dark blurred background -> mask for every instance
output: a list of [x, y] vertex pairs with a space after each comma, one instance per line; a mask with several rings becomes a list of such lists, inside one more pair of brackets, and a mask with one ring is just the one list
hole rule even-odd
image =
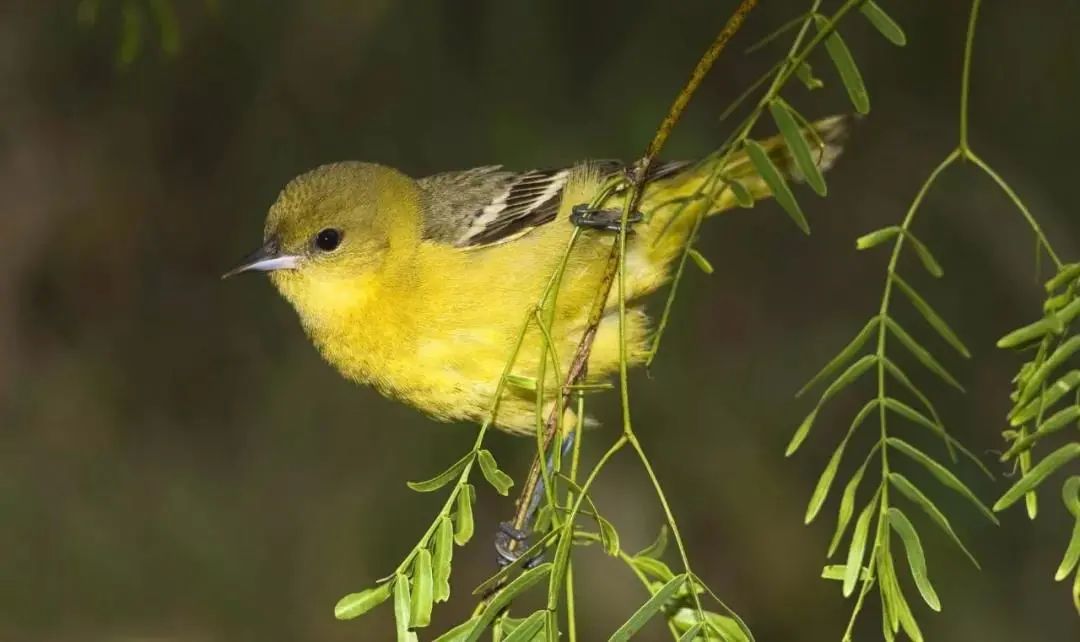
[[[74, 2], [13, 2], [0, 9], [0, 540], [0, 640], [361, 640], [390, 638], [391, 608], [342, 624], [331, 617], [334, 601], [389, 572], [427, 526], [442, 497], [412, 494], [403, 483], [438, 472], [470, 447], [475, 427], [442, 425], [343, 380], [319, 359], [286, 306], [262, 277], [221, 283], [218, 275], [259, 241], [264, 212], [288, 178], [322, 162], [357, 158], [391, 164], [415, 175], [496, 162], [523, 169], [595, 157], [636, 157], [735, 2], [457, 0], [425, 3], [351, 0], [177, 2], [180, 51], [167, 57], [147, 16], [142, 51], [124, 68], [116, 56], [123, 29], [119, 2], [104, 0], [95, 27], [80, 28]], [[893, 48], [856, 14], [841, 28], [865, 76], [873, 106], [831, 176], [827, 201], [799, 188], [814, 234], [805, 239], [773, 203], [708, 222], [699, 245], [717, 272], [688, 271], [662, 353], [649, 374], [633, 377], [634, 420], [683, 526], [695, 568], [750, 624], [760, 640], [838, 640], [851, 608], [836, 584], [818, 578], [835, 518], [835, 496], [812, 527], [802, 526], [806, 500], [828, 456], [868, 392], [869, 380], [831, 403], [798, 456], [784, 461], [783, 447], [812, 402], [791, 394], [878, 309], [886, 252], [856, 253], [855, 236], [899, 220], [919, 184], [955, 141], [958, 85], [967, 1], [882, 2], [910, 36], [907, 48]], [[971, 167], [956, 167], [932, 192], [914, 228], [946, 267], [940, 282], [905, 261], [905, 273], [966, 340], [975, 358], [963, 362], [899, 299], [899, 316], [968, 386], [964, 396], [910, 364], [953, 432], [994, 467], [1011, 379], [1020, 358], [993, 348], [996, 337], [1040, 314], [1031, 235], [1006, 198]], [[975, 148], [1013, 183], [1066, 259], [1080, 256], [1075, 180], [1080, 92], [1080, 9], [1075, 2], [986, 3], [976, 41], [971, 134]], [[931, 614], [906, 585], [924, 631], [931, 640], [1075, 640], [1079, 629], [1066, 587], [1051, 580], [1070, 533], [1055, 481], [1042, 494], [1041, 513], [1034, 525], [1014, 508], [995, 529], [950, 492], [925, 484], [984, 565], [980, 573], [914, 508], [944, 612]], [[664, 155], [698, 157], [719, 144], [733, 124], [716, 120], [723, 107], [780, 56], [786, 42], [748, 57], [741, 49], [804, 9], [802, 2], [765, 2], [709, 76]], [[604, 639], [645, 597], [628, 572], [594, 548], [583, 551], [578, 574], [585, 640]], [[663, 518], [639, 466], [625, 455], [599, 481], [595, 496], [631, 551], [651, 541]], [[481, 486], [478, 537], [455, 557], [454, 601], [435, 612], [441, 629], [461, 620], [474, 605], [467, 592], [493, 569], [487, 535], [512, 504]], [[827, 88], [810, 94], [796, 82], [784, 95], [811, 117], [851, 109], [824, 54], [812, 59]], [[533, 444], [496, 434], [489, 440], [504, 467], [520, 481]], [[609, 426], [588, 434], [587, 458], [615, 439], [616, 408], [611, 394], [597, 412]], [[957, 472], [990, 503], [1004, 490], [962, 465]], [[864, 612], [859, 639], [880, 638], [876, 597]], [[942, 455], [919, 429], [898, 425], [897, 433]]]

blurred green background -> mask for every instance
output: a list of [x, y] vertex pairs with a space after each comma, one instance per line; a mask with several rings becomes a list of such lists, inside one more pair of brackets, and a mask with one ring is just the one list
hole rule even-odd
[[[388, 640], [391, 608], [342, 624], [331, 617], [335, 600], [389, 572], [427, 526], [442, 498], [411, 493], [403, 483], [438, 471], [469, 449], [475, 427], [441, 425], [341, 379], [311, 348], [290, 311], [262, 277], [221, 283], [217, 276], [259, 241], [264, 212], [288, 178], [322, 162], [357, 158], [395, 165], [414, 175], [496, 162], [521, 170], [593, 157], [636, 157], [734, 2], [455, 0], [429, 3], [350, 0], [176, 2], [181, 50], [166, 57], [148, 20], [141, 55], [119, 70], [120, 2], [104, 0], [96, 27], [79, 28], [73, 2], [8, 2], [0, 14], [0, 422], [0, 640]], [[886, 254], [855, 252], [855, 236], [898, 220], [927, 172], [955, 142], [958, 80], [967, 2], [881, 2], [907, 29], [909, 46], [894, 49], [856, 14], [842, 28], [869, 87], [874, 111], [855, 130], [823, 201], [799, 188], [814, 234], [805, 239], [772, 202], [708, 222], [699, 243], [717, 273], [688, 272], [662, 352], [649, 375], [635, 374], [632, 393], [636, 425], [679, 516], [696, 569], [750, 624], [760, 640], [838, 640], [850, 609], [836, 584], [818, 578], [835, 518], [835, 497], [814, 526], [802, 526], [805, 503], [826, 459], [867, 392], [852, 390], [831, 404], [798, 456], [784, 461], [782, 448], [811, 403], [791, 394], [877, 310]], [[993, 348], [996, 337], [1040, 313], [1031, 236], [1008, 201], [972, 168], [958, 167], [933, 190], [915, 228], [944, 264], [946, 279], [934, 282], [911, 261], [905, 272], [971, 346], [975, 358], [962, 362], [902, 303], [901, 320], [939, 354], [969, 389], [961, 396], [911, 365], [953, 431], [1000, 473], [994, 457], [1018, 357]], [[1080, 256], [1076, 192], [1077, 104], [1080, 100], [1080, 9], [1076, 3], [986, 3], [976, 42], [971, 135], [976, 149], [1013, 183], [1066, 259]], [[926, 486], [984, 565], [981, 574], [930, 524], [917, 519], [945, 613], [917, 612], [929, 640], [1075, 641], [1079, 627], [1066, 588], [1051, 581], [1070, 529], [1054, 482], [1043, 492], [1042, 513], [1033, 525], [1015, 508], [996, 529], [950, 493]], [[764, 2], [717, 65], [666, 149], [667, 158], [708, 153], [731, 129], [716, 116], [728, 102], [776, 60], [785, 44], [747, 57], [741, 49], [805, 8], [802, 2]], [[593, 547], [582, 552], [578, 571], [584, 640], [602, 639], [645, 598], [628, 571]], [[624, 455], [602, 476], [594, 495], [631, 551], [651, 540], [663, 518], [638, 464]], [[436, 627], [458, 623], [474, 605], [467, 592], [493, 569], [488, 534], [512, 509], [510, 502], [481, 487], [478, 537], [455, 557], [454, 600], [436, 611]], [[812, 117], [851, 109], [824, 54], [812, 59], [827, 88], [813, 94], [794, 83], [784, 96]], [[520, 480], [534, 445], [497, 434], [490, 441], [504, 468]], [[596, 412], [607, 425], [587, 436], [587, 458], [614, 439], [617, 407], [609, 394]], [[958, 473], [990, 503], [1005, 487], [962, 465]], [[875, 598], [863, 617], [859, 640], [880, 638]], [[918, 429], [901, 425], [897, 433], [941, 453]]]

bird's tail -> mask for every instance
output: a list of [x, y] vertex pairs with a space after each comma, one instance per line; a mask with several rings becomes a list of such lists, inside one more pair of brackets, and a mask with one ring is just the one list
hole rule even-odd
[[[665, 266], [680, 254], [698, 216], [710, 216], [773, 195], [769, 186], [744, 150], [725, 158], [714, 155], [647, 186], [640, 207], [647, 217], [647, 224], [635, 226], [635, 231], [640, 232], [639, 243], [635, 249], [646, 254], [638, 258], [653, 266]], [[846, 134], [849, 117], [833, 116], [818, 121], [804, 128], [803, 135], [809, 144], [813, 160], [821, 171], [829, 170], [840, 153]], [[775, 136], [759, 143], [781, 174], [796, 182], [804, 178], [782, 136]]]

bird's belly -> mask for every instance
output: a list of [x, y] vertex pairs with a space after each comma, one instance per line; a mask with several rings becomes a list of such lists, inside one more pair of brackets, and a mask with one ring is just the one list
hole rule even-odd
[[[425, 325], [406, 318], [396, 323], [363, 323], [351, 317], [332, 323], [304, 325], [326, 360], [349, 379], [375, 387], [382, 395], [411, 405], [438, 420], [481, 422], [490, 418], [499, 384], [510, 358], [515, 360], [510, 372], [525, 380], [538, 380], [541, 357], [546, 354], [543, 412], [553, 401], [560, 386], [557, 375], [565, 376], [586, 324], [587, 306], [562, 307], [548, 334], [559, 363], [557, 369], [551, 362], [552, 351], [545, 350], [546, 339], [534, 323], [520, 338], [526, 312], [510, 305], [502, 309], [466, 312], [451, 306], [440, 306], [440, 313], [417, 315], [429, 321]], [[528, 433], [536, 426], [536, 385], [504, 384], [495, 424], [514, 433]], [[599, 326], [588, 365], [589, 380], [601, 381], [617, 369], [619, 357], [618, 315], [611, 311]], [[630, 309], [627, 316], [627, 358], [632, 364], [640, 361], [644, 353], [645, 316], [639, 309]]]
[[[385, 396], [410, 404], [437, 419], [447, 421], [480, 419], [488, 413], [504, 367], [513, 347], [505, 336], [492, 329], [445, 329], [428, 328], [426, 332], [418, 328], [407, 335], [392, 337], [375, 337], [365, 333], [356, 333], [345, 342], [316, 341], [324, 357], [344, 375], [357, 382], [371, 385]], [[336, 351], [333, 346], [342, 344], [352, 346], [349, 351]]]
[[[548, 332], [559, 363], [557, 369], [552, 362], [552, 350], [545, 350], [546, 342], [543, 334], [533, 326], [527, 331], [518, 347], [516, 332], [496, 333], [489, 330], [459, 331], [440, 337], [430, 337], [418, 342], [412, 361], [423, 365], [423, 375], [404, 378], [390, 395], [404, 400], [443, 420], [465, 420], [482, 422], [490, 418], [496, 392], [509, 361], [514, 360], [509, 372], [518, 377], [518, 381], [503, 384], [495, 422], [501, 429], [520, 434], [530, 434], [536, 425], [538, 379], [544, 378], [544, 398], [539, 408], [545, 418], [553, 404], [578, 346], [587, 319], [573, 323], [556, 323]], [[613, 312], [602, 319], [593, 345], [587, 370], [590, 381], [601, 381], [617, 370], [620, 356], [619, 344], [618, 315]], [[633, 365], [641, 362], [645, 355], [646, 316], [639, 307], [628, 311], [626, 321], [627, 359]], [[547, 361], [541, 373], [541, 358]]]

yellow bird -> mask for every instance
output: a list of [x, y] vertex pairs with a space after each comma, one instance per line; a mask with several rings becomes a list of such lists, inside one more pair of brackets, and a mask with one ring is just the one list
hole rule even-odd
[[[550, 326], [551, 348], [565, 374], [582, 334], [616, 235], [625, 192], [609, 195], [601, 211], [573, 217], [574, 208], [591, 202], [608, 179], [624, 167], [614, 161], [592, 161], [561, 169], [515, 173], [491, 166], [415, 179], [392, 168], [371, 163], [345, 162], [323, 165], [290, 181], [270, 208], [264, 228], [263, 245], [226, 276], [249, 270], [268, 271], [274, 285], [296, 310], [304, 329], [325, 359], [349, 379], [373, 386], [384, 395], [410, 404], [438, 420], [482, 422], [489, 417], [499, 381], [526, 322], [564, 256], [576, 223], [585, 227], [569, 255]], [[656, 163], [647, 178], [639, 206], [641, 220], [633, 223], [626, 250], [627, 352], [632, 365], [644, 360], [650, 325], [639, 299], [664, 284], [698, 217], [722, 212], [736, 205], [735, 196], [717, 177], [739, 182], [756, 199], [771, 193], [744, 153], [736, 153], [723, 166], [715, 154], [698, 163]], [[619, 361], [617, 301], [613, 292], [588, 361], [588, 382], [600, 382], [617, 370]], [[494, 425], [512, 433], [531, 433], [536, 427], [536, 392], [529, 386], [505, 386]], [[835, 117], [816, 122], [806, 138], [819, 142], [816, 163], [826, 170], [837, 156], [846, 120]], [[536, 378], [544, 337], [534, 322], [526, 333], [510, 372], [527, 380]], [[761, 143], [776, 166], [789, 175], [799, 174], [780, 137]], [[551, 407], [559, 386], [551, 366], [546, 368], [544, 405]]]

